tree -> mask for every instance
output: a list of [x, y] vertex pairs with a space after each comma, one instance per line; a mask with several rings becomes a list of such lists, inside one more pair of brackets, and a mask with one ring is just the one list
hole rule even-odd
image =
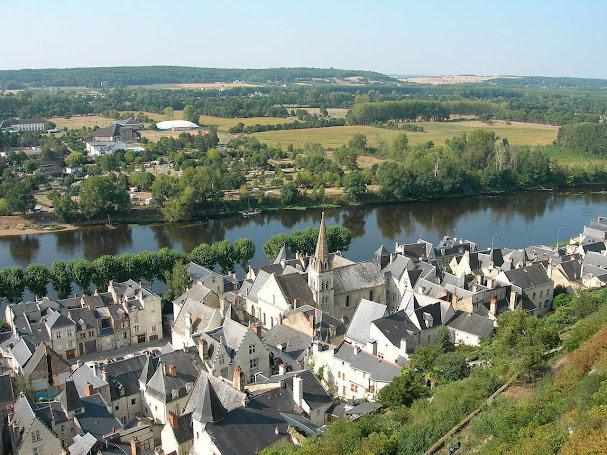
[[236, 262], [240, 264], [245, 271], [247, 270], [247, 267], [251, 259], [255, 256], [256, 248], [254, 242], [249, 238], [243, 238], [237, 239], [234, 243], [234, 257]]
[[164, 274], [166, 282], [168, 286], [170, 295], [172, 300], [183, 294], [187, 289], [192, 281], [187, 273], [187, 269], [182, 260], [178, 260], [171, 270], [166, 270]]
[[160, 273], [158, 254], [148, 251], [143, 251], [132, 256], [136, 271], [135, 276], [128, 277], [132, 279], [142, 278], [152, 285], [154, 278]]
[[29, 289], [31, 293], [38, 297], [44, 297], [47, 293], [47, 286], [49, 279], [49, 270], [42, 264], [29, 264], [26, 269], [25, 274], [25, 282], [27, 289]]
[[78, 207], [76, 202], [67, 194], [63, 196], [57, 194], [52, 200], [55, 214], [57, 218], [61, 221], [65, 223], [70, 223], [76, 221], [78, 217]]
[[174, 109], [171, 107], [165, 107], [164, 110], [164, 115], [165, 115], [167, 120], [172, 120], [174, 117]]
[[35, 200], [30, 186], [23, 180], [18, 181], [8, 181], [2, 185], [5, 199], [8, 209], [11, 213], [18, 212], [24, 215], [28, 211], [32, 211], [35, 206]]
[[343, 180], [343, 187], [345, 192], [349, 194], [352, 199], [357, 199], [366, 192], [368, 180], [364, 173], [360, 171], [355, 170], [346, 175]]
[[439, 378], [448, 381], [456, 381], [462, 379], [468, 375], [469, 369], [465, 354], [455, 351], [453, 352], [449, 352], [439, 355], [434, 362], [434, 374]]
[[10, 326], [7, 322], [5, 318], [1, 317], [0, 318], [0, 332], [6, 332], [11, 330]]
[[210, 245], [203, 243], [192, 250], [189, 255], [190, 260], [195, 263], [202, 266], [212, 270], [217, 263], [216, 250]]
[[192, 187], [186, 187], [180, 195], [175, 196], [167, 200], [161, 210], [164, 218], [167, 222], [173, 222], [186, 220], [192, 217], [195, 206], [194, 191]]
[[0, 270], [0, 296], [5, 298], [11, 303], [18, 303], [22, 298], [25, 288], [25, 283], [23, 269], [20, 267], [15, 266], [13, 267], [6, 267]]
[[367, 147], [367, 140], [366, 135], [359, 133], [357, 133], [350, 139], [347, 146], [356, 150], [360, 153], [364, 153], [366, 151]]
[[376, 397], [378, 402], [385, 407], [392, 408], [400, 406], [409, 406], [420, 394], [423, 389], [417, 385], [420, 381], [416, 381], [413, 372], [409, 369], [404, 368], [400, 370], [400, 374], [391, 381], [388, 385], [384, 387], [378, 392]]
[[66, 156], [64, 162], [65, 160], [66, 165], [71, 165], [82, 164], [84, 161], [84, 157], [82, 153], [78, 152], [71, 152], [67, 157]]
[[170, 249], [166, 247], [162, 247], [158, 252], [157, 257], [158, 255], [159, 269], [158, 278], [164, 281], [165, 277], [165, 271], [169, 271], [172, 270], [175, 263], [180, 260], [184, 260], [184, 255], [177, 251]]
[[29, 174], [33, 173], [38, 167], [38, 163], [36, 159], [35, 158], [31, 158], [26, 160], [23, 164], [23, 171]]
[[267, 241], [263, 244], [263, 251], [266, 256], [270, 262], [274, 262], [281, 248], [288, 243], [288, 237], [285, 233], [281, 233], [273, 236]]
[[128, 209], [130, 200], [127, 190], [114, 182], [110, 177], [100, 176], [93, 176], [83, 181], [80, 186], [79, 203], [82, 214], [88, 219], [100, 217], [104, 217], [110, 214], [122, 212]]
[[350, 230], [344, 227], [335, 225], [336, 226], [330, 226], [326, 228], [326, 234], [330, 252], [341, 251], [347, 251], [350, 246], [352, 238], [352, 234]]
[[225, 274], [229, 272], [233, 269], [234, 265], [234, 247], [230, 242], [226, 240], [222, 240], [213, 244], [212, 249], [214, 250], [216, 259], [221, 272]]
[[184, 107], [183, 112], [183, 119], [190, 122], [197, 123], [198, 123], [199, 119], [197, 118], [198, 116], [196, 109], [193, 105], [189, 104]]
[[[121, 274], [121, 261], [113, 255], [103, 255], [93, 261], [91, 265], [93, 271], [92, 280], [98, 290], [103, 290], [107, 289], [108, 282], [114, 279]], [[130, 277], [137, 279], [138, 277]]]
[[92, 281], [94, 269], [89, 262], [83, 259], [78, 259], [76, 260], [72, 260], [68, 262], [67, 267], [68, 270], [73, 282], [80, 288], [82, 293], [88, 295], [90, 291], [89, 292], [89, 287]]
[[558, 332], [553, 328], [545, 328], [537, 317], [527, 315], [523, 310], [504, 313], [498, 319], [498, 329], [494, 341], [496, 353], [496, 366], [503, 375], [511, 375], [521, 373], [525, 374], [527, 380], [531, 381], [536, 372], [545, 364], [543, 353], [559, 344]]
[[297, 188], [293, 183], [288, 183], [281, 188], [280, 195], [281, 199], [284, 204], [291, 204], [296, 201], [298, 193]]
[[49, 275], [52, 287], [56, 294], [59, 299], [64, 299], [68, 297], [71, 293], [72, 288], [71, 283], [70, 277], [65, 263], [61, 261], [56, 260], [52, 264], [49, 270]]
[[336, 160], [339, 165], [344, 167], [349, 170], [354, 170], [358, 169], [358, 162], [357, 162], [359, 154], [358, 150], [352, 147], [342, 146], [334, 151], [334, 156]]

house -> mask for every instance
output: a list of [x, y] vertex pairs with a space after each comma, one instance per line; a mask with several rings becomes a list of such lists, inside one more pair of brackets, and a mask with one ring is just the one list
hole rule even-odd
[[494, 325], [493, 320], [487, 317], [462, 311], [457, 311], [453, 317], [446, 322], [445, 326], [450, 330], [451, 340], [455, 345], [462, 344], [473, 346], [479, 346], [482, 339], [490, 339], [493, 333]]
[[126, 120], [123, 124], [119, 122], [113, 125], [107, 127], [101, 128], [86, 134], [83, 138], [85, 142], [89, 143], [102, 142], [108, 143], [115, 142], [119, 142], [126, 143], [138, 141], [139, 136], [137, 132], [140, 128], [140, 124], [134, 125], [129, 125]]
[[246, 326], [232, 319], [226, 318], [220, 327], [203, 333], [200, 338], [199, 347], [200, 355], [208, 372], [214, 375], [229, 379], [233, 377], [234, 372], [237, 368], [243, 373], [243, 383], [255, 382], [255, 374], [259, 374], [270, 375], [270, 367], [269, 352], [260, 338], [261, 332], [258, 325]]
[[[222, 323], [222, 317], [218, 306], [212, 307], [203, 303], [199, 303], [196, 299], [205, 297], [212, 295], [217, 297], [214, 293], [201, 285], [197, 284], [191, 289], [193, 294], [199, 287], [208, 291], [204, 297], [200, 293], [195, 299], [189, 296], [182, 300], [183, 296], [187, 295], [189, 291], [175, 301], [180, 303], [178, 304], [174, 303], [174, 308], [179, 308], [179, 312], [175, 314], [175, 320], [172, 330], [172, 345], [176, 347], [188, 346], [189, 347], [196, 346], [196, 340], [200, 337], [203, 332], [209, 331], [218, 328]], [[215, 303], [218, 303], [218, 299]]]
[[143, 415], [151, 418], [157, 423], [166, 424], [169, 411], [178, 416], [180, 415], [196, 380], [203, 367], [203, 363], [195, 349], [183, 349], [160, 355], [157, 361], [158, 365], [154, 366], [151, 360], [147, 362], [143, 369], [139, 382], [143, 395]]
[[302, 415], [311, 421], [314, 425], [322, 426], [326, 424], [328, 420], [328, 411], [331, 407], [333, 403], [332, 398], [319, 380], [310, 369], [297, 371], [274, 375], [256, 382], [246, 387], [247, 390], [254, 393], [259, 391], [273, 389], [279, 387], [284, 389], [293, 399], [297, 409], [303, 411]]
[[5, 420], [12, 408], [12, 406], [15, 402], [15, 392], [13, 384], [13, 380], [10, 373], [5, 373], [0, 376], [0, 416]]
[[376, 355], [363, 351], [359, 347], [344, 341], [338, 347], [315, 341], [313, 345], [310, 361], [313, 362], [315, 375], [322, 373], [322, 381], [331, 388], [335, 387], [336, 395], [345, 399], [360, 400], [364, 399], [373, 401], [376, 393], [391, 382], [399, 374], [401, 367]]
[[555, 286], [561, 286], [565, 289], [567, 293], [572, 293], [577, 288], [582, 287], [582, 264], [576, 259], [572, 259], [555, 264], [549, 264], [548, 271], [549, 276], [553, 281]]
[[386, 306], [369, 300], [363, 299], [358, 306], [355, 314], [346, 333], [345, 337], [347, 341], [362, 348], [366, 348], [370, 340], [370, 332], [371, 322], [384, 316], [386, 312]]
[[45, 454], [60, 454], [62, 451], [62, 442], [56, 432], [51, 429], [50, 422], [42, 417], [42, 415], [36, 412], [37, 406], [31, 402], [24, 394], [21, 394], [14, 405], [13, 412], [9, 417], [8, 422], [12, 451], [15, 455], [22, 454], [44, 455]]
[[78, 344], [78, 355], [81, 356], [99, 351], [98, 342], [98, 320], [94, 312], [89, 308], [76, 308], [68, 311], [69, 318], [76, 323], [76, 336]]
[[76, 164], [69, 164], [71, 165], [67, 165], [64, 169], [64, 173], [70, 175], [78, 174], [84, 171], [82, 165]]
[[548, 276], [546, 270], [542, 264], [534, 264], [507, 271], [502, 271], [496, 276], [496, 280], [506, 284], [511, 284], [511, 300], [520, 299], [524, 305], [529, 305], [524, 308], [538, 316], [542, 315], [549, 311], [554, 289], [554, 283]]
[[27, 377], [30, 384], [35, 394], [36, 398], [55, 398], [63, 388], [68, 376], [71, 371], [71, 367], [69, 363], [46, 343], [41, 343], [21, 370], [22, 374]]
[[106, 155], [107, 154], [111, 154], [115, 151], [120, 149], [124, 150], [127, 146], [126, 142], [118, 141], [93, 141], [89, 142], [86, 142], [86, 148], [89, 155], [93, 157]]
[[213, 291], [217, 296], [222, 296], [224, 292], [224, 284], [222, 276], [207, 268], [201, 266], [193, 262], [187, 264], [186, 268], [188, 275], [192, 281], [193, 285], [199, 284]]

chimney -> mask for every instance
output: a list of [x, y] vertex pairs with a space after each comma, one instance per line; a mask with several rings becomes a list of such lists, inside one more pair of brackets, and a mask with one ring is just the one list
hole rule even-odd
[[492, 298], [490, 302], [490, 314], [491, 314], [495, 317], [497, 317], [497, 300], [494, 298]]
[[169, 410], [167, 413], [168, 422], [173, 429], [176, 429], [178, 426], [178, 419], [177, 415], [173, 412]]
[[184, 334], [186, 340], [187, 340], [191, 337], [192, 317], [191, 313], [188, 310], [186, 313], [185, 320], [184, 329], [185, 327]]
[[101, 378], [107, 382], [107, 371], [104, 365], [101, 369]]
[[279, 375], [284, 375], [286, 371], [285, 365], [282, 361], [279, 365]]
[[208, 344], [206, 340], [205, 339], [201, 339], [200, 344], [201, 345], [200, 350], [201, 359], [204, 360], [208, 358]]
[[283, 316], [281, 312], [279, 315], [279, 322], [277, 323], [282, 324], [283, 320]]
[[279, 435], [280, 434], [278, 426], [275, 426], [275, 427], [274, 431], [276, 435]]
[[257, 337], [261, 339], [261, 328], [259, 324], [257, 323], [253, 323], [255, 324], [251, 324], [251, 327], [256, 335], [257, 335]]
[[453, 308], [456, 309], [457, 309], [457, 295], [455, 289], [452, 295], [452, 299], [451, 303]]
[[298, 307], [300, 304], [300, 299], [296, 298], [294, 298], [293, 301], [293, 309], [299, 308]]
[[511, 289], [510, 292], [509, 310], [514, 311], [516, 306], [516, 299], [517, 295], [515, 291]]
[[94, 394], [94, 388], [92, 383], [88, 382], [86, 382], [85, 387], [85, 395], [86, 397], [90, 396]]
[[168, 369], [170, 376], [175, 377], [177, 376], [177, 372], [176, 365], [174, 364], [169, 364]]
[[240, 391], [243, 391], [244, 387], [243, 381], [242, 378], [242, 370], [240, 366], [241, 365], [237, 365], [233, 373], [233, 387]]
[[308, 318], [309, 324], [309, 328], [312, 336], [314, 336], [316, 335], [315, 324], [315, 320], [314, 313], [311, 313]]
[[44, 346], [44, 350], [46, 354], [50, 354], [51, 350], [50, 346], [46, 344]]
[[141, 455], [142, 450], [141, 446], [141, 442], [139, 441], [137, 437], [133, 436], [131, 439], [130, 443], [131, 449], [131, 455]]
[[303, 378], [299, 375], [295, 375], [293, 378], [293, 398], [296, 405], [301, 408], [302, 407], [303, 389]]
[[168, 372], [167, 371], [167, 365], [168, 364], [164, 363], [162, 365], [163, 376], [164, 375], [166, 376]]

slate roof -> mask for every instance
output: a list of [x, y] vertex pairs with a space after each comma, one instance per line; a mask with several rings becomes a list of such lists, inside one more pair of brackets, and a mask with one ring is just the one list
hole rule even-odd
[[283, 348], [282, 351], [294, 359], [299, 360], [299, 357], [302, 356], [311, 345], [313, 341], [312, 337], [281, 324], [277, 324], [262, 335], [262, 339], [265, 344], [276, 347], [281, 344]]
[[46, 322], [49, 328], [54, 329], [72, 326], [75, 325], [73, 321], [64, 315], [51, 309], [48, 310], [46, 317]]
[[295, 299], [299, 299], [301, 303], [314, 303], [314, 296], [307, 282], [307, 276], [299, 273], [291, 273], [289, 274], [277, 275], [276, 279], [288, 302], [292, 304]]
[[77, 330], [93, 329], [97, 329], [97, 319], [94, 312], [88, 308], [69, 309], [69, 317], [75, 322], [77, 326]]
[[[29, 376], [34, 370], [40, 362], [44, 362], [48, 368], [49, 379], [52, 375], [57, 375], [61, 373], [70, 371], [71, 365], [55, 351], [52, 348], [48, 347], [49, 352], [47, 354], [46, 350], [47, 346], [43, 343], [41, 343], [33, 354], [28, 362], [22, 369], [24, 375]], [[53, 371], [53, 365], [60, 370], [57, 371]]]
[[211, 276], [216, 274], [219, 279], [219, 275], [207, 268], [199, 265], [193, 262], [189, 262], [186, 267], [187, 272], [189, 276], [193, 281], [197, 281], [202, 282]]
[[107, 374], [107, 381], [110, 387], [110, 396], [112, 401], [118, 400], [120, 396], [122, 396], [121, 392], [124, 391], [124, 396], [128, 396], [140, 393], [139, 380], [141, 376], [148, 357], [147, 355], [141, 354], [133, 357], [120, 360], [109, 363], [103, 366]]
[[177, 428], [172, 428], [175, 438], [179, 445], [183, 444], [189, 441], [193, 440], [192, 412], [184, 414], [177, 417]]
[[285, 386], [288, 392], [293, 396], [293, 379], [297, 374], [302, 378], [303, 390], [303, 400], [307, 403], [311, 410], [313, 410], [333, 402], [331, 397], [311, 370], [308, 369], [296, 372], [291, 372], [282, 376], [285, 380]]
[[82, 408], [83, 404], [82, 402], [75, 384], [73, 380], [68, 380], [70, 381], [66, 381], [64, 390], [57, 396], [57, 400], [60, 401], [63, 410], [67, 412], [73, 411]]
[[308, 419], [296, 413], [282, 412], [282, 410], [279, 414], [289, 425], [305, 435], [309, 437], [318, 436], [322, 435], [322, 428], [319, 426], [313, 423]]
[[77, 435], [73, 438], [74, 442], [73, 444], [69, 446], [69, 455], [90, 455], [92, 450], [98, 442], [98, 441], [94, 436], [89, 433], [83, 435], [85, 436]]
[[583, 267], [588, 265], [604, 269], [607, 269], [607, 256], [594, 252], [588, 252], [585, 257], [582, 264]]
[[72, 380], [75, 385], [77, 390], [80, 397], [84, 397], [86, 394], [85, 387], [87, 382], [91, 383], [95, 390], [99, 389], [108, 385], [106, 381], [98, 377], [94, 374], [93, 370], [90, 366], [86, 364], [81, 364], [77, 369], [72, 372], [68, 378]]
[[230, 319], [224, 321], [223, 325], [213, 330], [205, 332], [207, 335], [219, 342], [223, 339], [225, 344], [230, 350], [234, 351], [238, 350], [243, 339], [249, 329], [250, 328]]
[[347, 415], [363, 415], [372, 413], [377, 411], [382, 408], [382, 405], [376, 402], [364, 402], [344, 412]]
[[248, 395], [234, 388], [233, 385], [222, 378], [215, 377], [206, 371], [202, 370], [199, 374], [183, 411], [185, 413], [192, 413], [195, 409], [200, 407], [204, 397], [207, 379], [209, 381], [221, 404], [228, 412], [242, 406]]
[[107, 410], [108, 405], [99, 393], [90, 396], [81, 398], [84, 408], [84, 412], [76, 415], [80, 427], [83, 432], [88, 432], [95, 436], [101, 437], [118, 431], [124, 427], [119, 420]]
[[[27, 436], [27, 431], [37, 416], [28, 398], [22, 393], [18, 398], [13, 408], [12, 422], [21, 429], [24, 429], [18, 434], [14, 434], [13, 437], [16, 443], [17, 447], [20, 447]], [[12, 432], [12, 426], [10, 428]]]
[[580, 281], [581, 277], [581, 271], [582, 267], [580, 263], [576, 260], [572, 259], [572, 260], [561, 262], [558, 266], [564, 274], [567, 279], [571, 282], [575, 282]]
[[208, 377], [201, 380], [200, 389], [198, 393], [197, 399], [192, 412], [192, 418], [199, 422], [206, 424], [211, 423], [216, 423], [226, 418], [227, 411], [223, 406]]
[[48, 327], [45, 322], [37, 322], [39, 323], [34, 323], [29, 326], [31, 331], [29, 335], [25, 334], [32, 343], [37, 344], [44, 342], [50, 342], [51, 339]]
[[22, 367], [26, 364], [36, 350], [35, 345], [26, 339], [22, 337], [13, 347], [11, 350], [13, 356], [16, 362]]
[[[147, 385], [147, 392], [164, 403], [167, 403], [184, 396], [188, 393], [186, 385], [189, 383], [194, 384], [202, 368], [202, 362], [198, 354], [193, 348], [186, 352], [179, 350], [166, 354], [162, 354], [159, 358], [159, 364], [167, 364], [167, 373], [164, 375], [163, 368], [159, 366]], [[168, 365], [173, 364], [176, 366], [177, 376], [172, 378], [168, 371]], [[172, 393], [173, 390], [178, 390], [178, 398], [173, 398]]]
[[185, 333], [185, 323], [188, 312], [190, 313], [192, 325], [191, 330], [192, 335], [201, 333], [205, 331], [209, 330], [209, 325], [216, 313], [219, 313], [219, 309], [210, 307], [190, 300], [186, 300], [177, 316], [172, 330], [181, 334]]
[[365, 261], [341, 267], [334, 269], [333, 274], [334, 291], [335, 295], [345, 294], [359, 290], [377, 287], [385, 284], [383, 276], [378, 265], [373, 261]]
[[492, 319], [476, 314], [472, 314], [462, 311], [456, 311], [455, 315], [448, 321], [445, 325], [451, 328], [481, 337], [490, 338], [493, 332], [494, 324]]
[[528, 289], [552, 283], [546, 272], [545, 268], [541, 265], [537, 264], [504, 272], [510, 282], [523, 289]]
[[[285, 389], [276, 388], [259, 395], [252, 399], [245, 408], [237, 408], [228, 413], [225, 419], [217, 423], [207, 425], [206, 430], [221, 453], [229, 454], [252, 455], [288, 436], [287, 430], [288, 426], [287, 422], [280, 416], [280, 412], [292, 412], [294, 408], [294, 401]], [[279, 435], [275, 434], [275, 427], [278, 427]]]
[[361, 350], [357, 352], [357, 349], [352, 345], [346, 342], [342, 342], [336, 349], [334, 355], [335, 358], [350, 364], [352, 368], [369, 373], [371, 379], [380, 382], [389, 382], [398, 375], [401, 368], [394, 364], [371, 354]]
[[353, 340], [364, 345], [368, 342], [371, 324], [371, 322], [384, 316], [388, 306], [365, 299], [362, 299], [357, 308], [346, 334], [346, 338]]
[[274, 264], [278, 264], [282, 261], [287, 261], [293, 259], [293, 256], [290, 251], [287, 245], [288, 244], [284, 244], [281, 248], [275, 260], [274, 259]]
[[9, 372], [4, 374], [0, 375], [0, 404], [5, 405], [3, 404], [11, 403], [15, 401], [15, 399], [12, 380]]
[[402, 310], [385, 317], [377, 319], [372, 322], [377, 328], [392, 344], [400, 349], [400, 344], [402, 338], [406, 339], [410, 338], [420, 330], [411, 321], [405, 312]]
[[383, 272], [399, 279], [401, 278], [403, 274], [407, 269], [408, 264], [411, 262], [411, 259], [399, 254], [397, 254], [391, 262], [384, 268]]

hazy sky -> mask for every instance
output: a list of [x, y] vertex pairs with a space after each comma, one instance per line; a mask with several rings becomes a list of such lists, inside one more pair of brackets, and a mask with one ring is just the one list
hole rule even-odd
[[2, 15], [0, 34], [4, 46], [0, 61], [0, 69], [134, 65], [175, 65], [252, 68], [287, 66], [308, 66], [374, 70], [391, 74], [468, 74], [491, 75], [502, 74], [594, 77], [607, 78], [607, 1], [516, 1], [417, 0], [413, 1], [343, 1], [217, 0], [0, 0]]

